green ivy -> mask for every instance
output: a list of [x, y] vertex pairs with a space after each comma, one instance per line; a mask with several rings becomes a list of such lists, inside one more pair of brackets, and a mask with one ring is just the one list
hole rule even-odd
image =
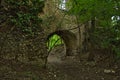
[[13, 24], [11, 25], [14, 25], [18, 28], [23, 32], [30, 34], [33, 34], [40, 28], [42, 20], [42, 19], [37, 15], [43, 11], [44, 10], [42, 10], [44, 6], [44, 0], [16, 0], [18, 1], [14, 0], [5, 0], [5, 4], [4, 8], [5, 7], [7, 12], [10, 14], [6, 16], [9, 16], [10, 20], [8, 21]]

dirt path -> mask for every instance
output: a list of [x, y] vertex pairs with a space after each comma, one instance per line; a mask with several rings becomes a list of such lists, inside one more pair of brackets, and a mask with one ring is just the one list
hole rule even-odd
[[[34, 65], [18, 64], [14, 63], [17, 64], [13, 66], [9, 65], [12, 63], [9, 61], [4, 62], [1, 59], [1, 64], [9, 64], [7, 65], [2, 67], [1, 65], [0, 68], [1, 66], [0, 71], [0, 80], [120, 80], [120, 66], [115, 65], [115, 64], [111, 67], [103, 67], [95, 65], [95, 64], [96, 63], [92, 62], [81, 61], [73, 57], [68, 57], [64, 59], [61, 59], [57, 57], [53, 56], [52, 56], [50, 57], [49, 58], [50, 61], [49, 61], [46, 69], [43, 69], [38, 66]], [[103, 65], [105, 64], [100, 64]]]
[[[38, 66], [34, 65], [28, 65], [16, 62], [13, 63], [9, 61], [6, 61], [2, 59], [0, 61], [1, 66], [0, 67], [0, 80], [120, 80], [120, 60], [118, 64], [115, 64], [111, 66], [107, 67], [103, 66], [107, 63], [100, 64], [98, 67], [95, 62], [81, 61], [75, 57], [64, 57], [63, 54], [64, 50], [63, 52], [58, 51], [60, 52], [57, 54], [54, 53], [56, 52], [51, 53], [48, 58], [48, 62], [47, 67], [46, 69], [43, 69]], [[4, 64], [4, 66], [1, 65]], [[10, 66], [13, 65], [15, 66]], [[62, 54], [59, 54], [60, 53]], [[9, 65], [6, 65], [7, 64]]]
[[[54, 56], [50, 56], [52, 57], [49, 57], [49, 61], [50, 61], [48, 64], [48, 68], [52, 70], [49, 72], [50, 78], [49, 76], [49, 80], [120, 80], [120, 68], [119, 68], [115, 65], [114, 65], [111, 67], [102, 67], [95, 65], [95, 63], [94, 62], [90, 62], [80, 61], [76, 59], [72, 58], [74, 57], [69, 57], [63, 60], [59, 60], [61, 59]], [[103, 65], [105, 64], [100, 64]]]

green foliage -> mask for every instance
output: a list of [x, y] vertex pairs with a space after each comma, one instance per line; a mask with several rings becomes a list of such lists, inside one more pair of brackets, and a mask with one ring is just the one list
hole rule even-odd
[[95, 44], [102, 48], [107, 48], [111, 49], [116, 53], [118, 58], [120, 58], [120, 20], [116, 20], [118, 21], [114, 23], [110, 22], [112, 23], [111, 26], [104, 26], [100, 28], [96, 28], [95, 30], [92, 34], [92, 36], [94, 43], [97, 43]]
[[91, 20], [92, 17], [96, 17], [96, 18], [101, 20], [105, 20], [105, 21], [109, 19], [114, 15], [116, 15], [116, 10], [114, 9], [116, 4], [114, 0], [71, 0], [72, 2], [72, 7], [70, 11], [69, 10], [69, 14], [71, 14], [79, 16], [79, 18], [81, 22], [85, 22]]
[[23, 32], [31, 34], [35, 34], [33, 33], [38, 30], [40, 28], [40, 24], [42, 21], [41, 17], [40, 19], [38, 15], [41, 11], [42, 13], [42, 9], [44, 6], [44, 1], [42, 0], [16, 0], [18, 1], [12, 0], [5, 0], [6, 5], [5, 6], [7, 12], [9, 13], [10, 23], [12, 23], [12, 25], [15, 25], [17, 27]]
[[[72, 3], [72, 7], [69, 11], [68, 14], [77, 16], [79, 22], [81, 23], [85, 23], [89, 21], [93, 21], [91, 20], [94, 19], [96, 20], [96, 24], [91, 26], [91, 28], [91, 29], [93, 29], [92, 26], [95, 29], [89, 32], [88, 32], [90, 36], [90, 41], [98, 46], [102, 48], [107, 48], [111, 49], [116, 53], [119, 58], [120, 56], [120, 0], [70, 0]], [[95, 27], [94, 26], [97, 26]]]
[[49, 51], [55, 47], [56, 46], [63, 44], [63, 41], [60, 36], [59, 36], [55, 34], [53, 36], [49, 38], [48, 43], [47, 41], [48, 51]]

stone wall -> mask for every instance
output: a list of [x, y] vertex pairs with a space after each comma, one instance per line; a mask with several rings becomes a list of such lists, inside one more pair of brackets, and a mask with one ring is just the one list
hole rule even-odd
[[[42, 29], [38, 30], [37, 35], [31, 36], [26, 35], [16, 30], [15, 30], [10, 33], [8, 31], [12, 28], [8, 27], [10, 25], [5, 25], [4, 27], [0, 28], [0, 58], [2, 58], [10, 60], [17, 60], [24, 63], [33, 63], [37, 62], [41, 64], [45, 62], [47, 55], [48, 57], [47, 49], [46, 40], [50, 34], [58, 32], [57, 33], [58, 35], [62, 37], [65, 42], [66, 46], [66, 54], [69, 55], [72, 50], [74, 54], [75, 53], [81, 49], [82, 43], [84, 39], [84, 35], [83, 37], [84, 31], [84, 25], [80, 26], [80, 29], [75, 27], [78, 27], [77, 20], [76, 22], [76, 17], [74, 16], [69, 15], [65, 14], [65, 11], [59, 9], [58, 6], [58, 0], [46, 0], [44, 9], [44, 13], [40, 13], [40, 15], [38, 16], [42, 17], [43, 21], [42, 25]], [[60, 34], [58, 33], [59, 31], [60, 33]]]
[[[73, 33], [73, 34], [76, 38], [76, 42], [73, 41], [75, 40], [71, 40], [71, 43], [68, 44], [74, 44], [78, 43], [77, 44], [74, 48], [71, 48], [72, 51], [73, 49], [77, 51], [75, 53], [79, 51], [80, 51], [82, 44], [82, 43], [84, 39], [84, 35], [83, 37], [84, 31], [83, 32], [84, 28], [84, 25], [78, 24], [77, 23], [76, 17], [74, 15], [70, 15], [66, 14], [66, 11], [59, 9], [58, 4], [59, 4], [59, 0], [46, 0], [45, 6], [44, 9], [44, 15], [42, 15], [43, 18], [45, 22], [47, 22], [46, 26], [45, 24], [44, 26], [48, 27], [47, 32], [48, 30], [48, 35], [58, 31], [59, 33], [59, 31], [63, 31], [64, 32], [64, 30], [71, 32], [69, 33]], [[62, 34], [64, 37], [66, 34], [67, 33], [63, 34], [65, 33]], [[80, 28], [77, 27], [80, 25]], [[67, 35], [71, 35], [72, 34], [67, 34]], [[67, 41], [69, 41], [68, 39], [67, 37]]]
[[[41, 30], [37, 32], [38, 34], [34, 36], [26, 36], [26, 35], [16, 31], [16, 29], [14, 32], [10, 33], [7, 33], [3, 31], [6, 30], [6, 28], [3, 30], [0, 29], [0, 31], [2, 31], [0, 34], [1, 34], [0, 41], [0, 53], [2, 58], [7, 59], [13, 59], [18, 60], [25, 63], [27, 62], [38, 61], [39, 63], [39, 59], [43, 59], [44, 60], [48, 54], [47, 51], [46, 42], [49, 35], [54, 33], [57, 34], [62, 37], [65, 42], [66, 46], [66, 54], [70, 55], [68, 54], [73, 51], [76, 55], [76, 52], [80, 51], [82, 44], [84, 40], [84, 33], [85, 33], [84, 29], [84, 25], [78, 26], [81, 28], [76, 28], [77, 26], [81, 24], [77, 24], [76, 17], [71, 15], [67, 15], [66, 12], [58, 8], [58, 0], [46, 0], [44, 9], [44, 13], [40, 13], [39, 16], [42, 17], [43, 21], [42, 26], [41, 24], [42, 28]], [[61, 33], [58, 33], [59, 32]], [[44, 64], [44, 61], [43, 62]]]
[[25, 63], [33, 63], [33, 62], [42, 65], [40, 64], [44, 63], [44, 58], [46, 57], [47, 51], [45, 39], [46, 39], [45, 37], [45, 33], [41, 32], [39, 32], [39, 34], [35, 36], [27, 36], [21, 33], [15, 32], [11, 32], [13, 33], [0, 33], [0, 58], [2, 58], [8, 60], [14, 60], [19, 61]]

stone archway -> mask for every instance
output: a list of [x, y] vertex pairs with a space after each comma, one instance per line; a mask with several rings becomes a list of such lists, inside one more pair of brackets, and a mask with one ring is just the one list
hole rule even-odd
[[64, 42], [66, 49], [66, 56], [71, 56], [75, 54], [77, 49], [77, 39], [76, 35], [68, 30], [58, 30], [60, 31], [56, 31], [48, 35], [47, 40], [49, 40], [49, 38], [55, 34], [61, 37]]

